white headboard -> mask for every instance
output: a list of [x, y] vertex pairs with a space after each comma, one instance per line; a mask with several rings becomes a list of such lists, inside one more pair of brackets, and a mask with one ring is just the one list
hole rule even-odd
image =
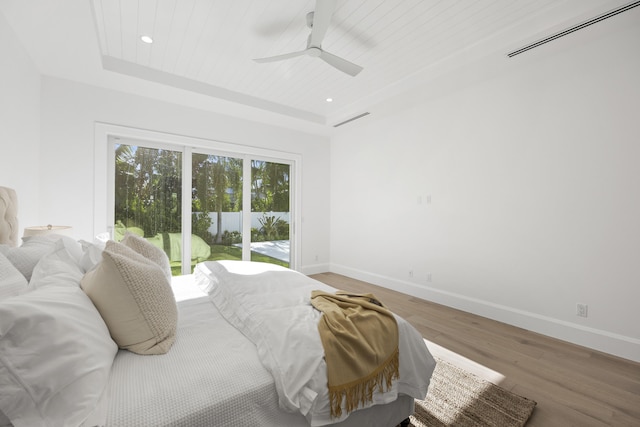
[[17, 212], [18, 208], [17, 197], [15, 190], [5, 187], [0, 187], [0, 244], [7, 244], [11, 246], [17, 246], [18, 242], [18, 223]]

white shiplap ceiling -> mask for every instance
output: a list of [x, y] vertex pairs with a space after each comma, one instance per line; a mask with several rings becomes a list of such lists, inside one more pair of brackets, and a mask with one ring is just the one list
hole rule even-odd
[[[368, 110], [419, 85], [423, 85], [439, 73], [467, 66], [470, 62], [493, 56], [498, 61], [509, 61], [505, 55], [510, 50], [629, 2], [609, 0], [339, 0], [322, 48], [365, 68], [355, 77], [342, 73], [316, 58], [305, 56], [279, 62], [258, 64], [251, 59], [303, 50], [310, 30], [306, 25], [306, 14], [315, 9], [315, 0], [83, 0], [0, 0], [0, 11], [21, 39], [42, 73], [136, 93], [136, 82], [146, 81], [147, 95], [154, 96], [153, 87], [171, 87], [164, 95], [178, 102], [202, 107], [208, 99], [217, 101], [216, 108], [233, 104], [241, 115], [242, 107], [318, 127], [328, 127]], [[153, 36], [154, 44], [145, 44], [139, 38], [143, 35]]]

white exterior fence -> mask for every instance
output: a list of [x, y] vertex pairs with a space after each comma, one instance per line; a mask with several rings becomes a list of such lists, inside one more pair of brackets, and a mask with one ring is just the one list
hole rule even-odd
[[[222, 212], [222, 232], [227, 231], [231, 232], [236, 231], [241, 232], [242, 228], [242, 216], [243, 212]], [[290, 224], [290, 212], [251, 212], [251, 228], [261, 229], [260, 219], [267, 217], [273, 216], [277, 219], [280, 219]], [[217, 212], [213, 212], [208, 214], [212, 220], [212, 224], [208, 231], [213, 235], [217, 234]]]

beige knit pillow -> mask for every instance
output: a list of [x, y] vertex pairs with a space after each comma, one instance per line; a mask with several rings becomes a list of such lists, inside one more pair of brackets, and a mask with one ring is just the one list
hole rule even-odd
[[103, 252], [103, 260], [91, 271], [86, 274], [81, 281], [81, 287], [91, 299], [104, 320], [114, 341], [122, 348], [140, 354], [164, 354], [170, 349], [175, 339], [177, 324], [177, 308], [172, 290], [165, 274], [157, 264], [128, 247], [113, 241], [108, 241]]
[[127, 232], [121, 243], [159, 265], [167, 277], [170, 282], [172, 275], [169, 259], [164, 251], [151, 243], [144, 238], [132, 233]]

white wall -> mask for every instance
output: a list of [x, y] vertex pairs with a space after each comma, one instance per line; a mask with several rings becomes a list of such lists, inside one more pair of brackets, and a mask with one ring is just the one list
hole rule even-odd
[[17, 191], [20, 211], [19, 224], [21, 228], [30, 225], [39, 224], [39, 205], [38, 200], [39, 186], [38, 175], [40, 131], [40, 75], [30, 58], [5, 20], [4, 16], [0, 13], [0, 186], [13, 188]]
[[[91, 237], [94, 199], [106, 196], [94, 193], [94, 125], [96, 121], [299, 153], [303, 156], [302, 267], [308, 272], [326, 270], [331, 248], [332, 270], [640, 361], [640, 312], [635, 305], [640, 299], [640, 257], [639, 124], [640, 26], [627, 27], [595, 41], [582, 31], [572, 38], [583, 43], [554, 42], [555, 55], [544, 54], [543, 47], [508, 65], [494, 78], [382, 118], [373, 115], [344, 127], [331, 143], [331, 157], [324, 138], [47, 77], [42, 78], [0, 13], [0, 184], [19, 190], [21, 226], [48, 223], [73, 224], [79, 238]], [[576, 302], [589, 303], [589, 318], [574, 316]]]
[[[382, 118], [373, 115], [345, 127], [331, 142], [331, 270], [621, 356], [640, 362], [640, 89], [640, 31], [636, 13], [635, 24], [621, 26], [613, 19], [600, 24], [600, 29], [585, 30], [504, 62], [503, 70], [493, 78], [458, 90]], [[589, 304], [588, 318], [575, 317], [577, 302]]]
[[[302, 176], [302, 270], [327, 269], [329, 246], [328, 198], [329, 182], [328, 172], [329, 144], [328, 138], [316, 136], [198, 110], [50, 77], [42, 77], [42, 114], [41, 175], [43, 179], [41, 187], [41, 217], [52, 223], [68, 224], [73, 226], [77, 238], [92, 238], [94, 198], [105, 199], [107, 194], [94, 194], [94, 124], [100, 122], [161, 132], [283, 151], [301, 154], [303, 163]], [[325, 264], [324, 268], [316, 265], [315, 255]]]

